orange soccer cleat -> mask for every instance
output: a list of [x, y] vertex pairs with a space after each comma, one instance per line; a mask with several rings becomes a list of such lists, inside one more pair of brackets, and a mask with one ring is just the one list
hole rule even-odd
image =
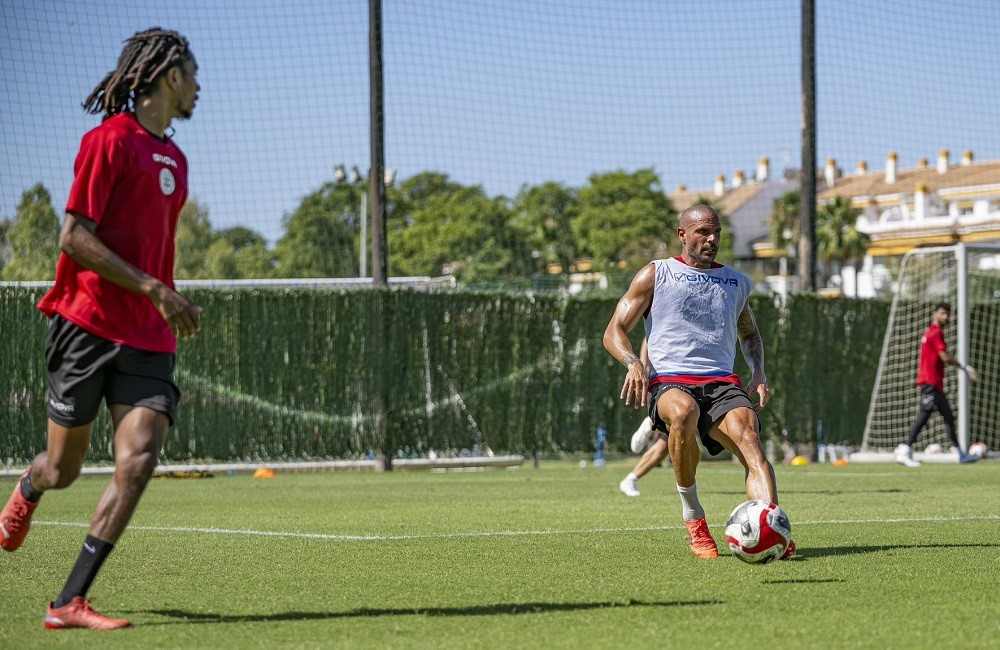
[[705, 517], [695, 521], [686, 521], [684, 522], [688, 530], [691, 549], [695, 556], [702, 559], [710, 559], [718, 557], [718, 551], [716, 543], [711, 535]]
[[[22, 494], [19, 478], [11, 496], [0, 515], [0, 548], [12, 552], [18, 549], [22, 544], [29, 530], [31, 517], [38, 504], [26, 500]], [[22, 474], [22, 478], [30, 471], [30, 467]]]
[[91, 603], [82, 596], [76, 596], [69, 603], [62, 607], [54, 608], [53, 603], [49, 603], [44, 622], [44, 628], [51, 629], [86, 628], [98, 630], [108, 630], [131, 627], [131, 622], [124, 619], [116, 619], [105, 616], [93, 610]]

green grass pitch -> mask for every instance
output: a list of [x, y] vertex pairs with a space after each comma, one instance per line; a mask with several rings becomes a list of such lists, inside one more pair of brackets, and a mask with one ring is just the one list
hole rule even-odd
[[[697, 560], [687, 548], [672, 471], [658, 468], [641, 482], [642, 497], [628, 499], [616, 487], [632, 460], [617, 460], [602, 469], [555, 461], [513, 471], [278, 474], [275, 479], [257, 480], [245, 475], [194, 480], [154, 479], [128, 529], [90, 591], [99, 612], [133, 620], [135, 628], [112, 632], [43, 630], [44, 604], [57, 595], [80, 548], [92, 509], [108, 477], [83, 477], [69, 489], [45, 495], [24, 546], [14, 554], [0, 553], [0, 647], [357, 647], [637, 648], [642, 647], [891, 648], [994, 647], [1000, 632], [1000, 463], [926, 465], [913, 471], [894, 465], [776, 467], [781, 503], [790, 516], [800, 555], [793, 561], [751, 567], [724, 553], [718, 560]], [[744, 499], [742, 469], [726, 461], [701, 465], [698, 487], [717, 541], [730, 510]], [[5, 499], [15, 480], [0, 481]]]

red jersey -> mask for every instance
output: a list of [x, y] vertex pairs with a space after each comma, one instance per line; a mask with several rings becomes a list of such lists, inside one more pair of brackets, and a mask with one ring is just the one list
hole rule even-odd
[[937, 323], [931, 323], [922, 337], [919, 360], [919, 369], [916, 384], [921, 385], [925, 384], [933, 386], [944, 393], [944, 379], [945, 363], [940, 357], [940, 352], [947, 349], [942, 329]]
[[[162, 140], [147, 131], [131, 112], [114, 115], [84, 135], [74, 167], [74, 177], [65, 211], [91, 219], [96, 225], [96, 236], [111, 250], [128, 263], [174, 288], [175, 231], [179, 213], [187, 198], [187, 161], [180, 149], [169, 138]], [[108, 340], [151, 352], [175, 352], [177, 340], [149, 298], [120, 287], [81, 265], [66, 254], [60, 254], [54, 286], [39, 302], [38, 308], [49, 317], [56, 313], [87, 331]]]

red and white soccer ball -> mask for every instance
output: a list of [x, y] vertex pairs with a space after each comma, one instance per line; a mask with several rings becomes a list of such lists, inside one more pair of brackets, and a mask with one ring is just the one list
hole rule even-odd
[[791, 525], [785, 512], [776, 504], [761, 500], [750, 500], [739, 505], [732, 513], [727, 521], [725, 530], [726, 540], [733, 555], [747, 563], [767, 563], [783, 556], [791, 539]]
[[969, 448], [968, 453], [972, 456], [980, 458], [988, 458], [989, 454], [989, 450], [986, 444], [982, 442], [977, 442], [972, 444]]

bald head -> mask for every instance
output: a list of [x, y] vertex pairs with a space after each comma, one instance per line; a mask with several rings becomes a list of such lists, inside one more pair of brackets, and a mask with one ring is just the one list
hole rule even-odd
[[692, 227], [692, 224], [703, 219], [713, 219], [721, 222], [719, 215], [714, 209], [707, 205], [701, 204], [697, 204], [686, 209], [679, 215], [679, 227], [686, 230]]

